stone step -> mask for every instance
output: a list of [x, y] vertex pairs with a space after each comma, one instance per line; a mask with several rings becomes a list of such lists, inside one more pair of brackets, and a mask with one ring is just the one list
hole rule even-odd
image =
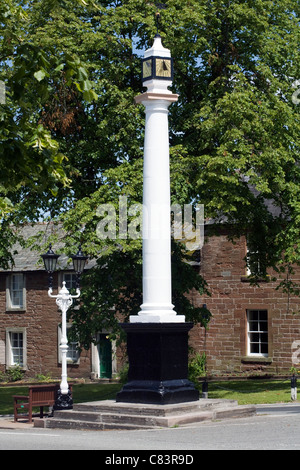
[[54, 412], [54, 419], [58, 420], [69, 419], [76, 421], [92, 422], [94, 423], [111, 424], [113, 423], [119, 425], [134, 425], [150, 427], [155, 426], [163, 426], [164, 421], [163, 417], [128, 414], [129, 415], [118, 414], [106, 412], [107, 413], [97, 412], [90, 412], [71, 410], [65, 410], [67, 411]]
[[113, 400], [108, 400], [96, 402], [90, 402], [78, 404], [74, 404], [73, 410], [77, 411], [106, 412], [120, 414], [131, 414], [138, 415], [138, 414], [154, 416], [165, 416], [185, 413], [199, 411], [206, 411], [212, 408], [216, 409], [237, 406], [238, 406], [237, 400], [226, 400], [204, 399], [199, 400], [194, 402], [164, 405], [157, 405], [133, 403], [128, 403], [116, 402]]
[[176, 426], [182, 426], [208, 420], [225, 419], [251, 416], [256, 413], [255, 407], [251, 405], [239, 406], [236, 401], [228, 400], [212, 400], [203, 402], [200, 399], [199, 402], [173, 405], [165, 405], [159, 406], [136, 404], [128, 404], [112, 402], [110, 403], [100, 402], [75, 405], [73, 410], [54, 411], [54, 417], [43, 420], [35, 421], [34, 426], [39, 427], [78, 429], [133, 429], [168, 428]]
[[59, 420], [66, 420], [71, 419], [72, 421], [96, 423], [119, 425], [140, 426], [149, 428], [154, 427], [170, 427], [183, 424], [202, 421], [210, 419], [213, 419], [213, 413], [210, 411], [203, 411], [196, 413], [185, 413], [181, 415], [168, 416], [164, 417], [159, 416], [125, 415], [109, 413], [87, 413], [63, 411], [63, 412], [54, 415], [54, 419]]
[[[44, 420], [46, 428], [81, 429], [98, 429], [102, 430], [109, 429], [122, 429], [126, 430], [135, 429], [148, 429], [167, 428], [199, 422], [213, 419], [213, 416], [211, 412], [201, 412], [196, 416], [193, 414], [186, 414], [181, 416], [160, 418], [142, 417], [131, 415], [130, 419], [126, 416], [119, 416], [117, 420], [115, 416], [105, 415], [97, 416], [94, 420], [81, 418], [80, 415], [73, 416], [63, 412], [65, 415]], [[37, 427], [36, 422], [34, 427]]]
[[[93, 430], [128, 430], [149, 429], [150, 427], [126, 424], [106, 423], [86, 421], [80, 421], [69, 419], [60, 419], [50, 418], [44, 421], [43, 426], [40, 424], [36, 425], [34, 421], [34, 427], [44, 427], [54, 429]], [[42, 421], [41, 419], [37, 421]]]

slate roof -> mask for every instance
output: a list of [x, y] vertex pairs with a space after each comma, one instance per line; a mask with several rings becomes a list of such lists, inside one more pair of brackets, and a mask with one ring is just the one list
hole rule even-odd
[[[13, 257], [14, 259], [14, 265], [12, 269], [6, 270], [0, 268], [0, 272], [9, 272], [13, 271], [17, 272], [24, 271], [44, 271], [44, 265], [41, 256], [44, 252], [34, 249], [21, 247], [18, 243], [13, 247], [13, 251], [18, 251]], [[21, 229], [22, 237], [26, 240], [40, 233], [45, 234], [42, 240], [42, 244], [46, 243], [49, 236], [53, 230], [61, 232], [59, 237], [62, 238], [63, 234], [62, 230], [58, 226], [54, 226], [48, 223], [38, 223], [33, 225], [29, 224], [23, 226]], [[69, 261], [68, 256], [62, 254], [58, 260], [57, 269], [60, 270], [73, 269], [72, 265]], [[57, 252], [57, 250], [63, 246], [63, 242], [53, 245], [53, 251]], [[96, 262], [92, 260], [88, 260], [86, 268], [91, 268]]]

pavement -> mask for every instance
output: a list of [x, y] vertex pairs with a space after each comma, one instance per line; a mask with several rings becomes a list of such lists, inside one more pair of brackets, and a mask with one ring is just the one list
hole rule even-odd
[[34, 423], [29, 423], [27, 419], [21, 419], [16, 422], [14, 422], [14, 416], [1, 416], [0, 419], [0, 429], [29, 429], [33, 427], [34, 427]]

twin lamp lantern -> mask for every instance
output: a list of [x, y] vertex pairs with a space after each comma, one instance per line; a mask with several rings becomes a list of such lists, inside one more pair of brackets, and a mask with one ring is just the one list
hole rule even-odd
[[[53, 280], [52, 275], [56, 269], [57, 261], [60, 255], [55, 254], [52, 249], [52, 245], [50, 243], [48, 252], [42, 256], [44, 263], [45, 269], [49, 274], [49, 287], [52, 288], [52, 284]], [[77, 276], [77, 287], [79, 287], [79, 280], [82, 273], [84, 269], [88, 257], [83, 254], [81, 250], [81, 246], [79, 246], [79, 249], [76, 255], [71, 256], [73, 263], [73, 267], [75, 272]]]

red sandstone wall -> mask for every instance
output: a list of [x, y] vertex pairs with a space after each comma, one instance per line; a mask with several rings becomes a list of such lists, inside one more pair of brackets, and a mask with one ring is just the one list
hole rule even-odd
[[[273, 282], [261, 282], [260, 287], [252, 286], [245, 278], [245, 268], [243, 259], [246, 252], [245, 238], [241, 238], [236, 244], [232, 244], [225, 235], [211, 237], [202, 249], [201, 274], [206, 278], [212, 297], [197, 296], [194, 292], [192, 296], [195, 305], [201, 305], [205, 302], [213, 315], [206, 336], [207, 367], [210, 374], [254, 373], [260, 372], [269, 373], [288, 373], [292, 365], [293, 342], [300, 339], [300, 314], [292, 313], [300, 308], [300, 299], [295, 297], [289, 299], [283, 292], [275, 289], [277, 284]], [[269, 358], [265, 360], [246, 357], [247, 351], [247, 328], [246, 313], [247, 309], [266, 309], [268, 313], [269, 345]], [[191, 334], [191, 346], [200, 351], [204, 351], [204, 329], [196, 325]], [[299, 271], [295, 277], [300, 278]]]

